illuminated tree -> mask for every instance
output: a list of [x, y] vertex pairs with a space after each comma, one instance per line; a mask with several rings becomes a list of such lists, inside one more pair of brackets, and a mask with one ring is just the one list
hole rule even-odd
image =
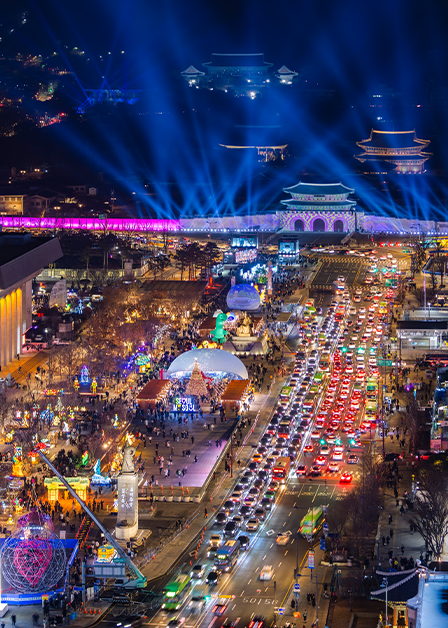
[[186, 394], [188, 395], [197, 396], [199, 399], [203, 396], [208, 396], [208, 391], [201, 372], [200, 368], [196, 359], [192, 372], [191, 376], [186, 388]]

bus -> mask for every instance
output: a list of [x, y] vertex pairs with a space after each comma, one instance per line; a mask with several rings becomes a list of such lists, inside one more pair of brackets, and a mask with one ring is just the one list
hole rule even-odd
[[324, 515], [323, 510], [321, 506], [318, 506], [311, 508], [303, 518], [300, 524], [299, 531], [303, 536], [307, 538], [311, 538], [319, 531], [323, 524], [324, 520]]
[[167, 611], [179, 610], [189, 593], [191, 588], [191, 577], [187, 574], [182, 574], [177, 576], [167, 584], [163, 591], [163, 602], [161, 608]]
[[366, 392], [366, 396], [368, 400], [375, 400], [375, 402], [378, 398], [378, 382], [374, 379], [370, 379], [367, 381]]
[[322, 384], [325, 378], [325, 373], [324, 373], [320, 371], [316, 372], [313, 378], [313, 382], [317, 384]]
[[377, 401], [375, 400], [369, 400], [371, 401], [366, 401], [365, 408], [365, 419], [371, 421], [376, 421], [378, 417], [377, 418], [378, 410]]
[[279, 481], [283, 484], [285, 484], [287, 480], [289, 473], [291, 465], [291, 461], [289, 457], [279, 457], [276, 462], [273, 468], [273, 480]]
[[237, 540], [228, 540], [221, 546], [217, 549], [215, 556], [214, 564], [222, 569], [227, 572], [231, 571], [237, 560], [240, 552], [240, 542]]

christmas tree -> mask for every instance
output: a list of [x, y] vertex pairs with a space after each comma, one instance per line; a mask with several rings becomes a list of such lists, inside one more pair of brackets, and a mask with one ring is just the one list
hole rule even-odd
[[194, 395], [200, 398], [203, 396], [208, 396], [208, 391], [198, 364], [197, 359], [195, 361], [189, 382], [188, 383], [186, 389], [186, 394], [192, 396]]

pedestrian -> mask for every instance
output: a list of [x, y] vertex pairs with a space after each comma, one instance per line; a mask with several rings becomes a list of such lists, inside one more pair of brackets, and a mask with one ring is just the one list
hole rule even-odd
[[204, 518], [207, 518], [208, 516], [208, 511], [206, 507], [205, 506], [204, 513]]
[[17, 625], [16, 624], [16, 616], [17, 615], [13, 614], [11, 616], [11, 621], [13, 626]]
[[404, 555], [405, 548], [403, 544], [402, 543], [401, 550], [402, 555]]
[[306, 622], [307, 620], [307, 610], [304, 610], [303, 613], [303, 621]]

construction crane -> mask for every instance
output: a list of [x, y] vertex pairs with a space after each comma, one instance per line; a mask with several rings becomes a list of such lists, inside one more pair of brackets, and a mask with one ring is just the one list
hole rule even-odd
[[56, 475], [80, 506], [95, 523], [104, 535], [106, 539], [116, 550], [119, 555], [124, 561], [133, 579], [116, 586], [120, 586], [126, 589], [142, 588], [146, 588], [147, 579], [134, 564], [125, 551], [102, 524], [66, 480], [58, 471], [41, 450], [38, 450], [40, 457]]

